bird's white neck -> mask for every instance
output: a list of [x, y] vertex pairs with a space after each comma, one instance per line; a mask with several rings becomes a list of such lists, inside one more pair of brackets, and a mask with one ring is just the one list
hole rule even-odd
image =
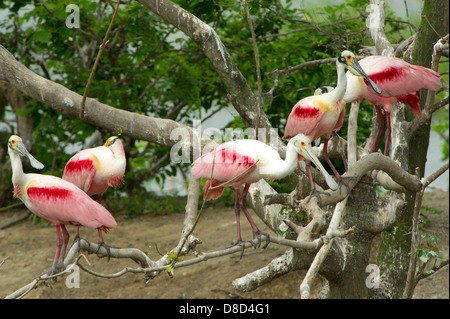
[[293, 172], [297, 165], [298, 161], [298, 153], [297, 153], [292, 145], [288, 143], [288, 145], [286, 149], [286, 156], [285, 160], [279, 159], [283, 162], [276, 166], [276, 170], [273, 173], [276, 179], [280, 179], [285, 177], [291, 173]]
[[330, 97], [334, 103], [336, 103], [341, 100], [345, 94], [347, 86], [347, 81], [345, 71], [346, 73], [346, 69], [344, 65], [338, 62], [336, 62], [337, 76], [337, 84], [334, 90], [331, 91], [330, 96]]
[[14, 186], [21, 184], [22, 178], [23, 180], [24, 174], [22, 164], [20, 156], [13, 151], [9, 150], [8, 151], [10, 157], [12, 169], [12, 181]]

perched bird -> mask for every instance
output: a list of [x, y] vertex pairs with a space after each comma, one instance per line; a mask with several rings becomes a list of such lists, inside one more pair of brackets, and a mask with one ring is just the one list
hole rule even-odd
[[[65, 225], [83, 226], [93, 229], [98, 229], [100, 246], [105, 246], [102, 236], [102, 231], [107, 233], [109, 229], [117, 227], [117, 224], [113, 216], [103, 206], [92, 199], [84, 192], [79, 188], [73, 184], [62, 179], [54, 176], [30, 173], [26, 175], [23, 171], [22, 163], [20, 157], [24, 156], [28, 158], [32, 166], [39, 170], [45, 167], [29, 153], [24, 145], [22, 140], [19, 136], [13, 135], [8, 142], [8, 153], [11, 159], [12, 173], [12, 181], [14, 188], [14, 196], [19, 198], [31, 212], [55, 224], [58, 238], [56, 255], [51, 270], [50, 274], [56, 273], [58, 268], [62, 266], [69, 236], [67, 231]], [[60, 234], [62, 229], [64, 237]]]
[[[85, 149], [80, 151], [71, 158], [66, 165], [64, 170], [63, 179], [74, 184], [84, 191], [90, 196], [97, 194], [98, 196], [97, 200], [100, 204], [103, 193], [110, 187], [117, 187], [122, 181], [124, 176], [126, 165], [126, 159], [122, 141], [116, 136], [109, 137], [104, 145], [94, 148]], [[74, 240], [79, 240], [79, 230], [77, 227], [77, 233]]]
[[388, 155], [390, 134], [391, 130], [390, 115], [391, 107], [398, 102], [408, 104], [416, 117], [422, 116], [419, 104], [419, 95], [418, 90], [423, 88], [431, 90], [437, 90], [440, 86], [440, 75], [432, 70], [427, 68], [410, 64], [398, 58], [381, 56], [371, 56], [361, 59], [359, 63], [369, 77], [381, 90], [382, 94], [376, 94], [369, 88], [367, 79], [348, 71], [346, 75], [347, 83], [347, 89], [343, 99], [346, 103], [353, 102], [360, 103], [362, 97], [366, 99], [376, 108], [379, 127], [372, 149], [372, 153], [376, 151], [379, 140], [382, 133], [383, 123], [383, 118], [380, 107], [384, 108], [386, 116], [386, 140], [385, 144], [384, 155]]
[[63, 179], [68, 181], [76, 185], [83, 190], [90, 196], [98, 194], [98, 202], [101, 202], [101, 198], [104, 192], [110, 187], [117, 187], [123, 181], [126, 165], [125, 153], [122, 142], [117, 136], [113, 136], [107, 139], [103, 146], [81, 150], [70, 159], [66, 165], [64, 170]]
[[[336, 65], [338, 81], [335, 88], [328, 88], [316, 90], [315, 95], [304, 98], [295, 104], [288, 118], [283, 139], [289, 139], [300, 133], [304, 134], [312, 141], [324, 136], [324, 144], [322, 154], [338, 180], [342, 181], [340, 175], [334, 167], [329, 158], [327, 153], [328, 141], [333, 131], [338, 131], [342, 126], [345, 116], [345, 103], [343, 99], [347, 85], [347, 80], [345, 74], [346, 68], [353, 74], [364, 77], [372, 87], [376, 94], [380, 94], [381, 90], [369, 78], [359, 64], [353, 53], [347, 50], [342, 52], [336, 61]], [[311, 185], [312, 191], [316, 192], [310, 169], [310, 163], [307, 159], [306, 165]]]
[[[299, 155], [314, 163], [320, 170], [331, 187], [338, 188], [335, 182], [329, 175], [312, 152], [309, 138], [300, 134], [290, 139], [286, 149], [286, 160], [281, 159], [277, 151], [263, 142], [256, 140], [238, 140], [226, 142], [218, 146], [215, 150], [200, 157], [192, 164], [191, 175], [196, 178], [208, 178], [204, 186], [204, 199], [207, 200], [220, 198], [226, 186], [235, 188], [235, 210], [237, 225], [238, 239], [236, 244], [242, 246], [241, 259], [244, 251], [244, 243], [241, 238], [240, 223], [240, 209], [244, 212], [253, 230], [253, 238], [257, 237], [259, 247], [262, 234], [266, 235], [267, 242], [264, 248], [270, 243], [269, 235], [261, 232], [252, 219], [245, 206], [245, 199], [251, 184], [256, 182], [263, 178], [270, 179], [280, 179], [293, 172], [296, 167]], [[238, 187], [245, 184], [240, 198]]]

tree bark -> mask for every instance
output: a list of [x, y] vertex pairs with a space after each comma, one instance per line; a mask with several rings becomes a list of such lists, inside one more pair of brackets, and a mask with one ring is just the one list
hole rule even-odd
[[[383, 297], [392, 298], [401, 298], [405, 287], [410, 258], [409, 254], [411, 250], [411, 230], [415, 199], [415, 194], [410, 193], [405, 195], [405, 205], [399, 213], [399, 218], [394, 228], [389, 231], [383, 232], [380, 244], [377, 263], [380, 268], [384, 290]], [[431, 59], [433, 51], [433, 45], [439, 40], [440, 36], [444, 36], [448, 33], [449, 7], [449, 2], [446, 0], [433, 1], [425, 0], [422, 12], [422, 20], [414, 41], [410, 63], [427, 67], [431, 67]], [[424, 177], [424, 172], [428, 149], [429, 139], [431, 124], [431, 119], [412, 135], [408, 144], [408, 152], [404, 154], [399, 153], [395, 155], [398, 160], [407, 164], [403, 168], [413, 174], [416, 167], [419, 167], [421, 177]], [[420, 106], [422, 110], [426, 100], [426, 90], [421, 90]]]
[[[361, 183], [354, 188], [361, 178], [371, 179], [363, 176], [375, 168], [384, 170], [404, 191], [415, 192], [420, 182], [417, 178], [406, 173], [390, 159], [377, 154], [365, 155], [350, 170], [356, 178], [350, 182], [348, 190], [329, 191], [330, 196], [323, 196], [323, 206], [332, 205], [348, 196], [348, 191], [352, 190], [353, 197], [343, 214], [342, 228], [347, 229], [354, 226], [357, 231], [350, 238], [336, 239], [324, 264], [320, 271], [330, 282], [331, 296], [345, 298], [360, 298], [368, 295], [365, 279], [368, 275], [365, 271], [370, 250], [370, 243], [374, 235], [391, 226], [394, 221], [392, 209], [400, 206], [401, 199], [395, 198], [392, 204], [384, 202], [377, 197], [374, 186]], [[184, 32], [195, 41], [209, 59], [227, 90], [230, 101], [241, 115], [248, 127], [253, 127], [257, 122], [258, 106], [257, 99], [214, 30], [196, 17], [168, 0], [141, 0], [140, 2], [152, 11]], [[198, 156], [203, 147], [215, 146], [208, 137], [197, 130], [180, 124], [171, 120], [148, 117], [112, 107], [89, 97], [86, 101], [86, 114], [82, 121], [113, 131], [119, 131], [135, 139], [145, 140], [169, 147], [178, 145], [180, 150], [196, 151]], [[81, 96], [65, 87], [38, 76], [22, 65], [5, 49], [0, 44], [0, 80], [6, 80], [17, 89], [29, 96], [47, 105], [66, 116], [79, 118]], [[263, 180], [251, 186], [248, 198], [257, 213], [271, 229], [276, 230], [283, 217], [278, 215], [281, 205], [265, 205], [266, 197], [276, 192]], [[312, 200], [308, 207], [314, 206], [315, 212], [319, 211], [320, 222], [314, 221], [303, 228], [311, 241], [321, 235], [326, 224], [326, 214]], [[309, 267], [314, 256], [309, 252], [296, 250], [291, 262], [295, 267], [304, 269]], [[197, 205], [194, 194], [190, 192], [186, 210], [194, 215]], [[270, 123], [262, 110], [259, 119], [260, 126], [272, 132]], [[284, 144], [278, 143], [278, 150], [284, 150]], [[198, 181], [191, 188], [199, 188]], [[189, 159], [194, 160], [197, 156], [193, 155]], [[300, 204], [306, 206], [305, 200]]]

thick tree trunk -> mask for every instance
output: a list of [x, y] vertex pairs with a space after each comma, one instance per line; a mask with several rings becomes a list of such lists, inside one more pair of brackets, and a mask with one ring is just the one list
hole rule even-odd
[[[406, 283], [406, 279], [408, 270], [411, 246], [411, 229], [415, 198], [414, 194], [409, 194], [405, 196], [406, 204], [401, 212], [396, 225], [389, 231], [383, 232], [379, 250], [377, 262], [381, 270], [383, 285], [386, 289], [383, 297], [396, 298], [401, 298]], [[412, 59], [410, 63], [427, 67], [430, 67], [433, 47], [437, 40], [448, 33], [449, 7], [449, 2], [446, 0], [425, 0], [422, 15], [426, 17], [422, 19], [418, 32], [416, 36], [411, 54]], [[417, 166], [420, 171], [420, 176], [423, 178], [429, 141], [431, 122], [429, 122], [416, 132], [410, 139], [408, 154], [402, 155], [407, 165], [406, 169], [412, 174]], [[422, 89], [420, 104], [423, 109], [426, 99], [426, 91]]]

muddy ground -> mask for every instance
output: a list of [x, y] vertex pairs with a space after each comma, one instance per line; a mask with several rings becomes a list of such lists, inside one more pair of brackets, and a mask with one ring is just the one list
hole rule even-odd
[[[238, 253], [208, 260], [199, 264], [175, 270], [175, 277], [171, 279], [165, 274], [161, 274], [145, 285], [142, 274], [126, 274], [120, 278], [110, 279], [96, 277], [80, 271], [80, 288], [67, 288], [65, 282], [66, 276], [51, 288], [41, 287], [28, 293], [25, 298], [37, 299], [42, 298], [147, 298], [155, 299], [171, 298], [242, 298], [299, 299], [299, 286], [306, 271], [295, 271], [275, 279], [251, 292], [241, 292], [233, 289], [231, 281], [266, 265], [274, 258], [283, 254], [287, 248], [272, 243], [267, 249], [247, 249], [241, 261]], [[29, 217], [6, 228], [2, 228], [9, 220], [21, 214], [26, 217], [28, 213], [22, 207], [13, 211], [0, 211], [0, 264], [0, 298], [4, 297], [30, 282], [51, 265], [56, 246], [56, 234], [54, 226], [38, 226], [31, 223]], [[159, 216], [145, 215], [126, 220], [123, 216], [116, 216], [119, 226], [104, 237], [105, 241], [112, 246], [137, 248], [143, 251], [148, 251], [151, 259], [160, 259], [156, 247], [163, 252], [170, 250], [177, 244], [183, 224], [184, 214], [174, 214]], [[205, 252], [220, 250], [229, 245], [236, 236], [236, 226], [233, 209], [227, 208], [205, 209], [194, 234], [204, 242], [198, 249]], [[437, 191], [425, 194], [423, 206], [439, 210], [439, 215], [429, 209], [422, 211], [429, 221], [424, 231], [434, 234], [439, 241], [439, 247], [443, 256], [448, 259], [449, 251], [449, 193]], [[415, 291], [414, 298], [449, 298], [449, 271], [447, 266], [436, 274], [421, 281]], [[115, 273], [127, 266], [138, 267], [133, 261], [113, 259], [108, 263], [105, 257], [101, 259], [94, 255], [87, 255], [91, 264], [90, 268], [101, 273]], [[82, 229], [80, 234], [96, 242], [98, 233], [94, 230]], [[251, 230], [245, 219], [242, 224], [242, 235], [250, 240]], [[262, 222], [255, 216], [255, 220], [262, 230], [266, 230]], [[72, 226], [69, 230], [73, 239], [75, 230]]]

